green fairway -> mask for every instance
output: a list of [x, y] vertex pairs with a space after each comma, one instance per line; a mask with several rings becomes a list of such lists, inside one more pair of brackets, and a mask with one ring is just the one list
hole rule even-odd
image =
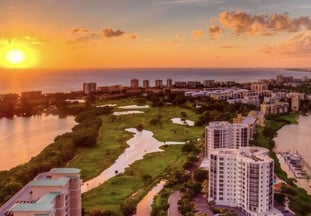
[[86, 210], [98, 209], [101, 210], [110, 210], [121, 214], [120, 204], [126, 199], [130, 198], [136, 206], [136, 203], [150, 190], [152, 186], [165, 176], [172, 170], [180, 169], [186, 160], [186, 155], [181, 153], [182, 146], [178, 145], [163, 147], [165, 151], [156, 153], [147, 154], [144, 159], [136, 162], [126, 169], [125, 173], [112, 178], [99, 187], [87, 193], [83, 194], [83, 205]]
[[[145, 113], [141, 114], [118, 116], [103, 116], [102, 118], [103, 124], [100, 130], [100, 134], [95, 148], [80, 148], [74, 159], [69, 164], [70, 167], [76, 167], [82, 169], [81, 176], [84, 181], [88, 180], [98, 175], [115, 161], [127, 146], [126, 142], [134, 135], [123, 130], [134, 127], [142, 123], [144, 129], [154, 132], [154, 137], [161, 141], [184, 141], [193, 138], [202, 137], [204, 131], [202, 127], [193, 127], [174, 124], [171, 122], [171, 118], [178, 117], [182, 117], [181, 114], [183, 112], [187, 115], [187, 119], [194, 121], [197, 119], [196, 115], [193, 111], [175, 106], [166, 106], [168, 107], [142, 109]], [[159, 120], [157, 124], [152, 124], [151, 119], [157, 119]], [[129, 99], [124, 100], [129, 104], [132, 104]], [[126, 105], [122, 99], [121, 104]], [[117, 107], [115, 110], [121, 111]]]

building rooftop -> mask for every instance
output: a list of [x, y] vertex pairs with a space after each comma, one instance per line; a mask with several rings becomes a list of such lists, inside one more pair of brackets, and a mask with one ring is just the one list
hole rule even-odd
[[71, 179], [67, 178], [61, 178], [57, 179], [44, 179], [36, 180], [31, 183], [31, 186], [44, 186], [42, 187], [51, 186], [65, 186], [68, 182]]
[[37, 202], [38, 203], [47, 203], [47, 204], [52, 202], [57, 196], [61, 194], [62, 193], [56, 192], [53, 192], [46, 194], [40, 198]]
[[76, 168], [54, 168], [50, 170], [50, 173], [55, 174], [57, 173], [62, 174], [76, 174], [80, 173], [81, 170]]
[[245, 124], [252, 124], [252, 125], [256, 123], [257, 119], [254, 117], [243, 117], [242, 120], [242, 122], [240, 123]]
[[46, 211], [48, 212], [53, 210], [53, 205], [48, 203], [19, 203], [15, 205], [10, 209], [10, 211], [19, 212], [27, 212], [40, 211], [44, 212]]
[[211, 151], [211, 154], [216, 153], [222, 155], [238, 155], [244, 159], [259, 163], [262, 162], [269, 162], [273, 160], [268, 156], [268, 151], [266, 148], [258, 147], [241, 147], [238, 149], [215, 149]]

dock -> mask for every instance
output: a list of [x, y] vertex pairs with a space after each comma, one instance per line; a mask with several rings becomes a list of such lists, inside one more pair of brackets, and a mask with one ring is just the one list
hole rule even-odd
[[282, 156], [292, 172], [297, 179], [311, 179], [311, 168], [310, 166], [298, 152], [296, 150], [296, 153], [286, 152], [281, 153]]

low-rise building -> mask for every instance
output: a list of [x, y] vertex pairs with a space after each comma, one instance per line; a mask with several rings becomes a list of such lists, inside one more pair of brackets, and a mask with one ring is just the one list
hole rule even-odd
[[121, 92], [123, 88], [122, 85], [112, 85], [110, 86], [101, 86], [97, 87], [97, 91], [103, 93], [119, 93]]
[[260, 109], [261, 107], [260, 111], [264, 113], [266, 116], [269, 115], [275, 115], [287, 113], [289, 112], [289, 103], [285, 102], [275, 102], [277, 103], [269, 104], [265, 103], [261, 104]]
[[262, 126], [260, 127], [264, 127], [266, 122], [265, 118], [265, 114], [263, 112], [259, 111], [250, 111], [248, 114], [249, 117], [253, 117], [257, 119], [257, 125]]
[[248, 116], [243, 117], [241, 114], [238, 114], [236, 118], [233, 118], [233, 123], [238, 124], [243, 124], [248, 125], [249, 131], [249, 135], [250, 139], [253, 139], [253, 137], [256, 131], [257, 122], [257, 118]]
[[20, 216], [37, 216], [41, 215], [52, 216], [81, 216], [81, 189], [80, 170], [73, 168], [54, 168], [48, 172], [39, 174], [36, 178], [25, 186], [14, 196], [0, 208], [0, 215], [3, 216], [9, 215]]

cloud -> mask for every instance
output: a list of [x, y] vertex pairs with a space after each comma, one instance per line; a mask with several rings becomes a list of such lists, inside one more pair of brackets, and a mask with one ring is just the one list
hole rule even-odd
[[135, 40], [139, 38], [139, 35], [135, 33], [133, 34], [126, 34], [126, 38], [130, 40]]
[[304, 32], [300, 32], [291, 37], [287, 40], [279, 44], [275, 45], [264, 45], [264, 47], [260, 50], [268, 54], [280, 54], [293, 56], [300, 57], [309, 57], [311, 54], [311, 31], [306, 31]]
[[6, 45], [18, 43], [25, 43], [31, 45], [41, 45], [45, 42], [43, 39], [33, 36], [31, 36], [27, 35], [29, 36], [17, 37], [0, 37], [0, 45]]
[[224, 44], [219, 47], [220, 48], [224, 49], [228, 49], [239, 48], [236, 46], [234, 46], [230, 44]]
[[172, 0], [170, 1], [160, 1], [159, 4], [188, 4], [199, 3], [206, 2], [206, 0]]
[[214, 39], [218, 39], [221, 35], [223, 33], [223, 29], [218, 26], [212, 25], [213, 26], [209, 27], [209, 38], [213, 40]]
[[79, 37], [72, 40], [69, 40], [68, 43], [71, 44], [76, 44], [86, 42], [88, 42], [101, 39], [102, 38], [101, 34], [94, 32], [86, 32], [85, 34]]
[[105, 28], [107, 29], [103, 29], [103, 32], [102, 30], [104, 37], [109, 38], [118, 37], [124, 34], [126, 32], [124, 32], [120, 30], [114, 30], [110, 28]]
[[296, 18], [292, 18], [286, 13], [281, 14], [275, 13], [271, 15], [267, 15], [259, 14], [254, 15], [241, 11], [225, 11], [220, 13], [218, 17], [219, 23], [228, 28], [231, 29], [234, 34], [239, 35], [243, 34], [247, 34], [251, 36], [262, 35], [272, 35], [276, 34], [280, 32], [298, 32], [302, 30], [311, 30], [311, 20], [309, 16], [303, 16]]
[[182, 35], [179, 33], [177, 33], [174, 39], [172, 39], [163, 43], [160, 44], [163, 46], [173, 46], [177, 45], [181, 43]]
[[135, 34], [125, 33], [124, 31], [118, 30], [114, 30], [111, 28], [106, 28], [102, 30], [98, 31], [91, 32], [89, 29], [85, 28], [72, 28], [70, 31], [75, 34], [79, 36], [67, 42], [70, 44], [75, 44], [93, 41], [95, 40], [99, 40], [105, 38], [112, 38], [122, 36], [124, 36], [125, 39], [134, 40], [138, 39], [138, 34], [134, 33]]
[[71, 32], [76, 33], [85, 33], [89, 32], [89, 30], [85, 28], [74, 28], [70, 30]]
[[194, 30], [193, 32], [192, 30], [192, 35], [193, 39], [198, 40], [196, 39], [200, 39], [203, 35], [204, 34], [202, 30]]

